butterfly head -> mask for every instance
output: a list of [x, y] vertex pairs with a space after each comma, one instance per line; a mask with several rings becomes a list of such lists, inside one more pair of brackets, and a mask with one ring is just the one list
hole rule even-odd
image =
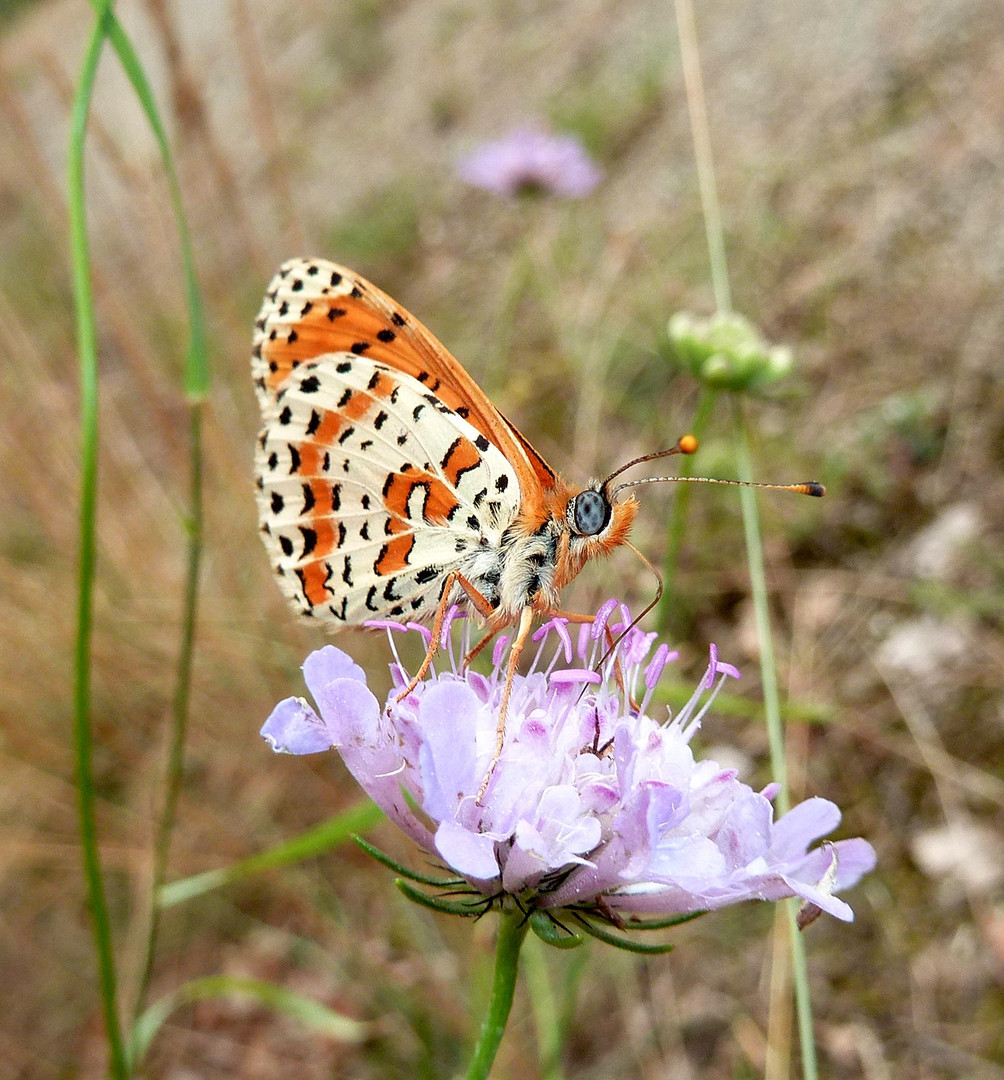
[[608, 554], [625, 543], [638, 510], [637, 500], [632, 496], [622, 501], [615, 501], [610, 487], [605, 481], [593, 481], [580, 491], [564, 491], [562, 501], [552, 512], [557, 525], [558, 543], [555, 587], [560, 590], [577, 575], [589, 560]]
[[585, 488], [569, 498], [565, 510], [565, 521], [570, 532], [572, 545], [584, 548], [587, 557], [607, 551], [623, 543], [637, 513], [637, 502], [632, 496], [621, 502], [615, 502], [608, 481], [593, 481]]

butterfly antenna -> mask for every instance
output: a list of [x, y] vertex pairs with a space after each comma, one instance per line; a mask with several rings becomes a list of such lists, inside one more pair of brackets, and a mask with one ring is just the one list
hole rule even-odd
[[639, 464], [677, 454], [694, 454], [698, 447], [698, 440], [693, 434], [686, 434], [681, 436], [673, 447], [636, 458], [621, 466], [603, 481], [604, 488], [616, 477], [625, 471]]
[[618, 485], [610, 495], [611, 499], [624, 489], [654, 483], [702, 483], [786, 491], [820, 498], [827, 493], [824, 485], [815, 481], [810, 481], [791, 484], [782, 484], [704, 477], [678, 476], [663, 476], [638, 479]]
[[[620, 484], [608, 495], [611, 500], [621, 491], [632, 487], [655, 483], [706, 483], [787, 491], [821, 498], [827, 493], [824, 485], [814, 481], [810, 481], [793, 484], [781, 484], [703, 477], [677, 476], [646, 477]], [[625, 471], [639, 464], [677, 454], [694, 454], [698, 447], [698, 440], [691, 433], [680, 437], [675, 445], [671, 448], [636, 458], [615, 470], [603, 483], [604, 490], [613, 479]]]

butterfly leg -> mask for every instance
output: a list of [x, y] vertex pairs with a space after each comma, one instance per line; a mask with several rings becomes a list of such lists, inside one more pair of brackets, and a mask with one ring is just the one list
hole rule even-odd
[[488, 629], [477, 644], [470, 649], [464, 658], [462, 665], [462, 670], [466, 671], [472, 662], [485, 648], [495, 637], [499, 628]]
[[534, 613], [532, 608], [528, 606], [522, 609], [516, 635], [511, 647], [506, 672], [506, 677], [497, 720], [496, 745], [486, 773], [481, 782], [476, 801], [477, 805], [481, 805], [489, 783], [500, 757], [504, 742], [506, 715], [513, 681], [521, 653], [532, 628]]
[[452, 571], [445, 579], [433, 624], [429, 645], [424, 659], [417, 672], [406, 687], [401, 691], [396, 700], [400, 701], [407, 697], [426, 676], [432, 664], [440, 645], [446, 614], [450, 606], [450, 598], [454, 585], [458, 585], [463, 589], [471, 603], [482, 617], [488, 618], [493, 612], [491, 605], [475, 586], [463, 575], [457, 571]]

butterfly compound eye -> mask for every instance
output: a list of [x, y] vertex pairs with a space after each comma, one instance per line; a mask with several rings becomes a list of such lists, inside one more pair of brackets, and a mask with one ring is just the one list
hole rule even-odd
[[598, 534], [606, 527], [610, 520], [611, 510], [609, 501], [598, 491], [588, 489], [579, 493], [572, 501], [570, 518], [573, 529], [580, 535], [591, 536]]

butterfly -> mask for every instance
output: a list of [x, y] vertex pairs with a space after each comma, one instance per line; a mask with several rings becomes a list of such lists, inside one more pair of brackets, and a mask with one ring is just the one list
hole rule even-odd
[[270, 284], [254, 327], [252, 371], [263, 417], [255, 461], [260, 528], [279, 584], [296, 609], [335, 626], [359, 626], [374, 619], [435, 620], [428, 654], [410, 689], [424, 677], [435, 653], [446, 611], [454, 603], [477, 612], [488, 626], [487, 640], [502, 628], [516, 626], [499, 723], [499, 750], [510, 681], [535, 618], [560, 613], [560, 593], [589, 562], [625, 545], [639, 505], [632, 495], [620, 500], [612, 481], [627, 468], [644, 460], [696, 449], [696, 440], [686, 435], [673, 448], [629, 463], [604, 480], [577, 487], [566, 482], [494, 405], [457, 360], [415, 317], [359, 274], [323, 259], [294, 259], [283, 264]]

